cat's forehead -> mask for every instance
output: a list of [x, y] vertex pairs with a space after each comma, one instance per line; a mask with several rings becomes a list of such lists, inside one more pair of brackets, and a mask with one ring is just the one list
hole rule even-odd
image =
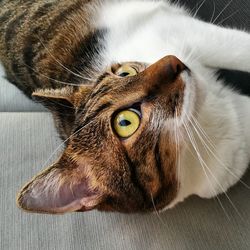
[[[117, 109], [117, 106], [124, 106], [128, 105], [135, 100], [139, 98], [138, 93], [140, 89], [134, 84], [142, 77], [138, 74], [147, 68], [147, 64], [142, 62], [130, 61], [132, 62], [114, 63], [110, 65], [102, 72], [98, 76], [87, 96], [87, 98], [84, 97], [78, 109], [78, 113], [82, 116], [86, 117], [90, 115], [93, 117], [95, 117], [91, 114], [95, 113], [95, 116], [113, 106]], [[118, 75], [118, 70], [125, 70], [130, 67], [135, 70], [137, 75], [130, 77], [122, 77]]]
[[110, 65], [110, 67], [98, 77], [96, 81], [93, 85], [83, 103], [78, 107], [76, 119], [79, 126], [84, 126], [94, 120], [110, 119], [110, 118], [114, 112], [120, 109], [125, 109], [130, 107], [136, 103], [146, 102], [150, 105], [157, 101], [158, 106], [164, 107], [165, 113], [174, 112], [171, 108], [178, 99], [181, 104], [184, 98], [180, 98], [184, 89], [184, 83], [181, 77], [179, 77], [181, 72], [188, 68], [177, 58], [173, 56], [167, 56], [148, 66], [146, 63], [136, 62], [127, 62]]

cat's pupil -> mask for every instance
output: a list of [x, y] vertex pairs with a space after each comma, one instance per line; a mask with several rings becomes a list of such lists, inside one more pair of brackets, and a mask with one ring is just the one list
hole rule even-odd
[[129, 75], [129, 73], [128, 72], [124, 72], [118, 75], [121, 77], [125, 77]]
[[121, 120], [119, 123], [119, 125], [124, 127], [127, 126], [128, 126], [132, 123], [130, 121], [123, 119], [125, 120]]

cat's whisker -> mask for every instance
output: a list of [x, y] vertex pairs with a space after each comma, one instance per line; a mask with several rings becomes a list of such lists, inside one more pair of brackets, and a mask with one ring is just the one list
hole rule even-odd
[[50, 163], [49, 162], [52, 158], [58, 151], [59, 150], [60, 150], [62, 146], [64, 146], [67, 141], [68, 141], [74, 136], [85, 128], [85, 127], [95, 121], [93, 120], [89, 122], [85, 125], [76, 131], [61, 143], [57, 146], [57, 147], [48, 158], [45, 162], [44, 161], [43, 167], [48, 167], [46, 166]]
[[[219, 182], [215, 176], [212, 172], [211, 170], [203, 159], [201, 158], [203, 163], [205, 167], [208, 171], [218, 186], [222, 191], [225, 195], [232, 206], [240, 218], [243, 220], [243, 218], [239, 211], [235, 205], [232, 201], [229, 196], [226, 192], [226, 191], [223, 187]], [[190, 121], [190, 123], [194, 129], [194, 130], [196, 133], [198, 137], [203, 145], [204, 147], [204, 142], [202, 142], [202, 139], [200, 134], [195, 128], [192, 122], [192, 120], [188, 120]], [[195, 139], [193, 133], [190, 131], [194, 141], [195, 141]], [[202, 155], [198, 156], [201, 157], [201, 156]]]
[[177, 163], [175, 163], [177, 167], [177, 180], [179, 176], [178, 173], [178, 159], [177, 161], [178, 157], [178, 148], [177, 144], [178, 146], [177, 139], [176, 124], [176, 114], [175, 112], [173, 121], [174, 123], [174, 133], [175, 149], [175, 162]]
[[[54, 104], [61, 106], [62, 107], [68, 108], [74, 110], [75, 110], [75, 108], [71, 106], [63, 104], [62, 103], [50, 100], [46, 102]], [[57, 112], [57, 113], [65, 115], [67, 115], [67, 113]]]
[[214, 17], [216, 9], [216, 5], [214, 0], [213, 1], [213, 10], [212, 15], [210, 19], [209, 23], [212, 23], [212, 21]]
[[[191, 114], [192, 121], [194, 121], [196, 125], [202, 133], [210, 145], [215, 150], [216, 148], [212, 141], [209, 137], [205, 131], [199, 123], [197, 119]], [[190, 120], [189, 116], [188, 119]]]
[[38, 38], [39, 40], [42, 45], [49, 54], [55, 61], [56, 62], [64, 69], [75, 76], [81, 79], [89, 81], [93, 81], [93, 79], [87, 78], [80, 74], [78, 74], [74, 72], [65, 66], [57, 59], [55, 57], [45, 45], [39, 37]]
[[[88, 74], [86, 70], [84, 70], [85, 68], [83, 70], [85, 71], [83, 72], [79, 71], [78, 69], [74, 68], [74, 73], [76, 73], [80, 75], [82, 77], [83, 77], [87, 79], [88, 77], [91, 78], [92, 78], [91, 75]], [[90, 57], [91, 57], [87, 52], [86, 54], [86, 58], [90, 60], [91, 60]], [[63, 39], [67, 40], [68, 38], [64, 36], [62, 36], [62, 40]], [[78, 35], [79, 34], [75, 34], [76, 38]], [[84, 45], [85, 44], [81, 45], [84, 46]]]
[[161, 217], [159, 212], [156, 208], [154, 200], [152, 193], [150, 193], [151, 197], [152, 204], [155, 212], [154, 214], [156, 214], [161, 223], [165, 226], [166, 226], [164, 222]]
[[199, 6], [196, 10], [193, 16], [195, 18], [197, 15], [199, 11], [205, 3], [206, 1], [207, 0], [203, 0]]
[[[183, 61], [187, 61], [186, 58], [188, 58], [188, 54], [190, 53], [189, 49], [186, 45], [186, 44], [188, 38], [188, 34], [186, 33], [185, 35], [183, 32], [183, 37], [181, 45], [179, 51], [179, 55], [181, 59], [182, 57], [183, 62], [186, 63]], [[183, 30], [187, 31], [190, 28], [186, 25], [188, 24], [185, 24], [186, 27], [183, 27]], [[176, 55], [178, 55], [177, 53]]]
[[33, 68], [32, 67], [25, 63], [24, 64], [25, 66], [29, 68], [35, 73], [38, 75], [45, 77], [45, 78], [55, 82], [58, 83], [66, 85], [75, 86], [80, 86], [79, 84], [75, 84], [67, 82], [62, 81], [49, 77], [46, 75], [42, 73], [37, 71]]
[[216, 24], [216, 25], [220, 25], [224, 23], [224, 22], [232, 17], [240, 11], [240, 9], [239, 9], [235, 11], [225, 18], [221, 20], [221, 21]]
[[[47, 103], [56, 104], [58, 107], [58, 105], [69, 109], [75, 110], [75, 108], [67, 105], [62, 104], [62, 103], [50, 100], [49, 102], [48, 100], [46, 101]], [[67, 114], [69, 113], [57, 111], [57, 114], [60, 114], [64, 116], [64, 117], [71, 116], [73, 115], [71, 114]], [[43, 105], [43, 102], [42, 101], [38, 101], [36, 100], [35, 102], [40, 104]]]
[[[202, 55], [197, 55], [195, 48], [189, 48], [189, 52], [186, 54], [185, 55], [185, 62], [187, 65], [191, 65], [196, 62], [200, 60], [201, 57], [202, 59]], [[184, 43], [185, 49], [186, 50], [188, 49], [185, 45]], [[184, 38], [183, 40], [185, 41]]]
[[189, 139], [194, 150], [197, 156], [201, 166], [210, 186], [212, 189], [215, 196], [218, 201], [224, 212], [228, 218], [229, 219], [230, 219], [227, 212], [226, 211], [219, 198], [216, 193], [216, 191], [210, 180], [205, 167], [207, 167], [203, 164], [206, 164], [201, 156], [200, 152], [199, 152], [197, 144], [192, 132], [189, 127], [186, 123], [185, 120], [183, 124]]
[[228, 214], [225, 209], [225, 208], [222, 203], [218, 196], [217, 197], [216, 191], [210, 180], [208, 175], [204, 166], [204, 161], [202, 157], [201, 156], [196, 143], [195, 139], [193, 137], [192, 133], [189, 128], [188, 125], [187, 126], [185, 122], [183, 124], [187, 134], [192, 146], [196, 153], [201, 166], [209, 184], [214, 194], [214, 195], [218, 201], [227, 218], [230, 220], [230, 218]]
[[177, 174], [177, 178], [179, 182], [179, 186], [180, 184], [180, 166], [181, 168], [180, 161], [180, 155], [179, 157], [180, 149], [180, 143], [178, 129], [179, 128], [178, 119], [176, 112], [175, 111], [174, 120], [174, 128], [175, 136], [176, 152], [176, 158]]
[[[201, 136], [200, 139], [202, 140], [203, 144], [204, 145], [206, 150], [207, 150], [212, 154], [215, 159], [220, 165], [217, 165], [223, 167], [234, 177], [240, 180], [238, 181], [243, 184], [246, 188], [250, 189], [250, 186], [243, 181], [235, 174], [227, 167], [215, 153], [213, 150], [216, 151], [216, 149], [214, 145], [206, 133], [202, 128], [198, 121], [197, 120], [193, 115], [191, 115], [192, 119], [194, 122], [193, 126], [196, 131], [198, 130], [201, 132]], [[208, 143], [212, 148], [212, 149], [206, 144]], [[203, 135], [205, 139], [202, 138], [202, 134]]]
[[214, 24], [215, 24], [215, 23], [218, 19], [231, 4], [232, 4], [233, 0], [230, 0], [220, 12], [217, 16], [211, 23]]

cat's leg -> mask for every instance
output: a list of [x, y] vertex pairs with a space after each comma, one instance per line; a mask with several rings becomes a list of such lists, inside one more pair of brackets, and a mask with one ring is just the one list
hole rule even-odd
[[196, 52], [197, 57], [199, 57], [202, 64], [209, 67], [216, 68], [220, 68], [250, 72], [250, 34], [239, 30], [233, 29], [224, 28], [214, 25], [197, 20], [193, 19], [190, 23], [190, 28], [191, 34], [189, 39], [189, 43]]

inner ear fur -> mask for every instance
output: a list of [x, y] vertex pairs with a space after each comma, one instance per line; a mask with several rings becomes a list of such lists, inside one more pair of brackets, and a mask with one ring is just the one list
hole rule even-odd
[[33, 92], [32, 96], [33, 100], [40, 103], [44, 106], [51, 111], [54, 119], [55, 125], [62, 140], [66, 140], [70, 136], [73, 125], [75, 121], [75, 112], [78, 105], [83, 102], [93, 87], [89, 85], [82, 85], [78, 87], [74, 86], [68, 86], [64, 88], [58, 89], [40, 89], [34, 92]]

